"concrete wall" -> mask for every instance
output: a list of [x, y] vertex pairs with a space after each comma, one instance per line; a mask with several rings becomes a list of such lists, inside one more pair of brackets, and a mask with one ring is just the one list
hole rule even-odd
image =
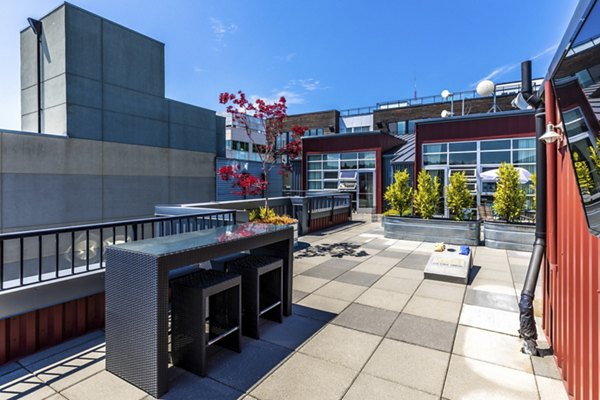
[[203, 152], [106, 142], [84, 139], [69, 139], [58, 136], [30, 134], [14, 132], [0, 132], [0, 227], [2, 232], [57, 225], [87, 223], [137, 217], [152, 216], [156, 204], [210, 201], [215, 200], [215, 154]]
[[[225, 123], [214, 111], [165, 98], [164, 44], [70, 4], [66, 3], [41, 19], [43, 26], [42, 49], [42, 132], [63, 135], [76, 138], [208, 152], [218, 152], [217, 130]], [[37, 132], [37, 40], [31, 29], [21, 31], [22, 131]]]

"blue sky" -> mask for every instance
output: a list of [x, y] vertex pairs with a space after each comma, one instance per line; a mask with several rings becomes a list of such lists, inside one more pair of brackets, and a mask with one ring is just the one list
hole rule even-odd
[[[219, 92], [243, 90], [249, 95], [270, 98], [286, 95], [290, 114], [330, 109], [341, 109], [372, 105], [378, 102], [413, 97], [415, 79], [419, 96], [438, 94], [444, 89], [455, 91], [473, 89], [479, 80], [489, 77], [497, 83], [520, 79], [520, 61], [533, 58], [534, 77], [544, 75], [576, 5], [576, 0], [422, 0], [418, 1], [350, 0], [255, 1], [231, 0], [225, 2], [204, 0], [73, 0], [72, 3], [165, 43], [166, 97], [221, 111], [217, 100]], [[62, 2], [46, 0], [0, 0], [0, 128], [19, 130], [20, 124], [19, 31], [27, 26], [26, 17], [40, 18]]]

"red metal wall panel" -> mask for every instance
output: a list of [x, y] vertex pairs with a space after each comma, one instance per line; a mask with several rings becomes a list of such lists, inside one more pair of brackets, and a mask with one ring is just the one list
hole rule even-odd
[[549, 297], [545, 299], [547, 312], [543, 315], [547, 335], [552, 344], [559, 367], [569, 393], [574, 399], [591, 400], [600, 399], [600, 340], [599, 336], [600, 320], [599, 298], [600, 282], [598, 270], [600, 255], [600, 239], [589, 233], [569, 153], [564, 146], [557, 150], [556, 169], [547, 171], [557, 177], [557, 191], [548, 194], [555, 197], [557, 215], [556, 234], [549, 232], [549, 243], [556, 243], [558, 259], [556, 267], [551, 269], [549, 276], [550, 282]]
[[0, 365], [14, 359], [28, 355], [46, 347], [58, 344], [73, 337], [81, 335], [89, 331], [104, 327], [104, 293], [50, 307], [0, 321]]

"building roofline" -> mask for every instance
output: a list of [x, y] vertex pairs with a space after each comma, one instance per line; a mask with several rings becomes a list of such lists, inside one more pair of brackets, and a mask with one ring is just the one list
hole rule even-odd
[[339, 110], [335, 109], [330, 109], [328, 110], [319, 111], [305, 112], [307, 113], [294, 114], [288, 115], [288, 118], [293, 117], [303, 116], [307, 115], [316, 114], [322, 114], [330, 112], [338, 112], [339, 114]]
[[354, 133], [336, 133], [325, 135], [320, 136], [316, 136], [302, 137], [302, 140], [325, 139], [330, 138], [348, 137], [359, 136], [370, 136], [380, 134], [387, 135], [396, 138], [402, 139], [402, 136], [395, 135], [382, 131], [377, 130], [377, 131], [360, 132]]
[[[64, 7], [71, 7], [92, 16], [111, 23], [123, 29], [138, 35], [162, 45], [164, 48], [165, 43], [147, 35], [109, 19], [101, 16], [71, 3], [66, 1], [54, 8], [49, 12], [38, 18], [40, 20], [54, 13], [60, 9]], [[19, 32], [22, 33], [29, 29], [29, 25]]]
[[415, 123], [420, 125], [442, 123], [452, 122], [457, 121], [474, 120], [487, 119], [500, 118], [504, 118], [518, 116], [530, 115], [534, 115], [535, 110], [531, 109], [532, 110], [515, 110], [496, 112], [481, 113], [475, 114], [470, 114], [462, 116], [458, 116], [443, 118], [440, 117], [436, 118], [431, 118], [416, 120]]

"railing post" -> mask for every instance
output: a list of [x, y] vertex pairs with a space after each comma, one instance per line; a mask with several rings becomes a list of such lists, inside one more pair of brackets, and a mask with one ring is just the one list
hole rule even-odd
[[330, 197], [331, 203], [331, 208], [330, 221], [332, 224], [334, 220], [335, 202], [335, 198], [332, 194]]

